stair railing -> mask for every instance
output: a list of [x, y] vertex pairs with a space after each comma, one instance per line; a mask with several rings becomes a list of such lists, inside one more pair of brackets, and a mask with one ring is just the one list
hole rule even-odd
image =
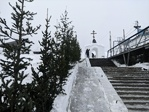
[[144, 46], [148, 44], [149, 44], [149, 26], [145, 28], [139, 32], [133, 35], [127, 39], [124, 40], [119, 43], [112, 48], [107, 51], [107, 56], [108, 58], [111, 57], [125, 53], [127, 53], [137, 48], [138, 47]]

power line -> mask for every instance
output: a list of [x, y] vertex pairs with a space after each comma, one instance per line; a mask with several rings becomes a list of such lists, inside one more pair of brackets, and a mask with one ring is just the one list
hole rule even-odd
[[[128, 37], [130, 34], [132, 34], [136, 29], [132, 28], [131, 30], [129, 30], [129, 32], [127, 32], [126, 37]], [[134, 29], [133, 31], [132, 29]], [[132, 31], [131, 30], [132, 30]]]

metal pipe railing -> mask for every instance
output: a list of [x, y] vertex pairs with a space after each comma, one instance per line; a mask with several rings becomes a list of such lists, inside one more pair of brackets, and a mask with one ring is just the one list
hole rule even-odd
[[[111, 57], [119, 54], [123, 52], [128, 51], [131, 49], [138, 47], [141, 45], [148, 43], [149, 43], [149, 26], [145, 28], [137, 33], [133, 35], [127, 39], [126, 39], [121, 42], [120, 42], [115, 46], [107, 51], [107, 57]], [[109, 54], [110, 52], [110, 56]]]

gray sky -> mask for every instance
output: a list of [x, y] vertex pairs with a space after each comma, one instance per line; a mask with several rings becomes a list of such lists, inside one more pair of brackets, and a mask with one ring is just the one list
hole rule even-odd
[[[122, 37], [123, 35], [122, 33], [124, 28], [127, 36], [131, 31], [135, 30], [133, 28], [136, 20], [138, 20], [141, 26], [141, 28], [146, 28], [149, 24], [149, 0], [33, 0], [35, 1], [30, 4], [26, 4], [27, 8], [34, 12], [37, 12], [37, 14], [34, 18], [34, 20], [33, 25], [37, 25], [39, 24], [43, 25], [42, 29], [44, 28], [46, 13], [47, 7], [49, 10], [49, 15], [51, 15], [52, 16], [51, 21], [51, 26], [50, 30], [51, 30], [53, 35], [55, 30], [54, 25], [56, 25], [59, 20], [60, 22], [60, 17], [64, 12], [67, 8], [68, 14], [68, 16], [72, 22], [73, 23], [71, 24], [75, 26], [74, 30], [77, 32], [79, 42], [82, 49], [83, 50], [86, 45], [90, 44], [92, 40], [92, 35], [90, 34], [94, 29], [96, 32], [96, 38], [97, 42], [105, 47], [105, 51], [109, 49], [109, 31], [111, 31], [112, 35], [112, 40], [116, 40], [118, 36], [119, 37]], [[6, 18], [10, 23], [10, 14], [12, 10], [8, 4], [10, 1], [12, 5], [17, 0], [0, 0], [0, 17]], [[42, 36], [40, 32], [39, 33], [39, 34], [34, 37], [32, 37], [32, 39], [36, 44], [38, 39], [39, 40], [40, 40]]]

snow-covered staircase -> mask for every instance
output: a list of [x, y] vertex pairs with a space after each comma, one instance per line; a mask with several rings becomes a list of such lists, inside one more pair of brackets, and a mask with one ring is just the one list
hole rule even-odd
[[122, 99], [127, 108], [128, 108], [129, 112], [149, 112], [149, 72], [147, 71], [142, 71], [141, 68], [127, 67], [102, 67], [103, 70], [106, 74], [109, 80], [119, 95]]
[[117, 92], [119, 96], [120, 96], [127, 108], [128, 108], [129, 112], [149, 112], [149, 71], [142, 71], [142, 69], [141, 68], [129, 67], [117, 67], [113, 64], [111, 60], [107, 59], [90, 59], [91, 66], [94, 67], [98, 66], [102, 67], [103, 70], [107, 76], [109, 80]]

